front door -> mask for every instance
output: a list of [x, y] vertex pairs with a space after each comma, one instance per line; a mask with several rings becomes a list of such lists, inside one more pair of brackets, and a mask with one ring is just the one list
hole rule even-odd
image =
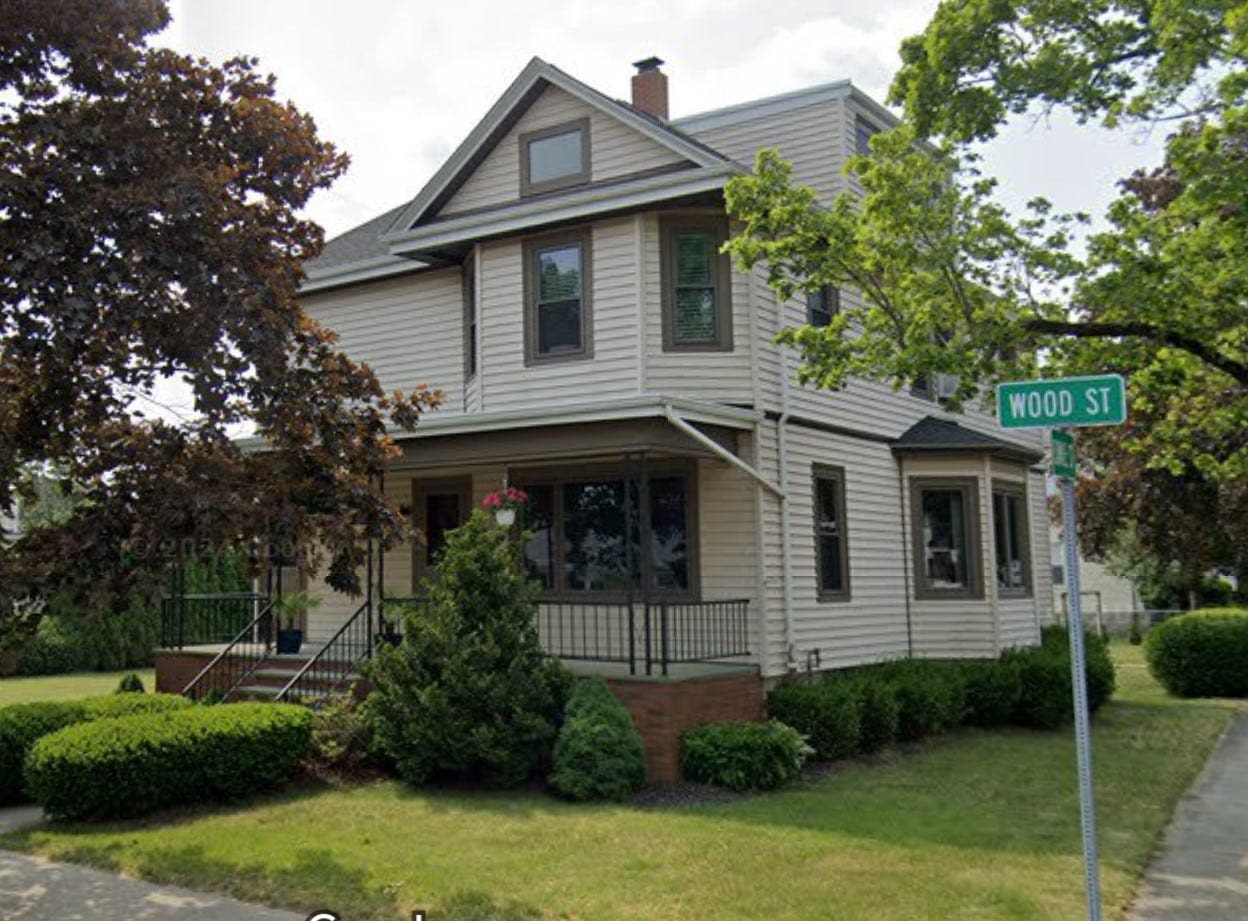
[[462, 524], [471, 512], [471, 481], [468, 477], [456, 479], [420, 480], [414, 481], [413, 521], [416, 538], [414, 544], [413, 591], [419, 595], [419, 581], [436, 576], [435, 563], [438, 555], [445, 543], [446, 533]]

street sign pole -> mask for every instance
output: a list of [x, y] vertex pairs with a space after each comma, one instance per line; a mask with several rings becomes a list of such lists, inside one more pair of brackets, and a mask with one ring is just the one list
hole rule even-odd
[[[1066, 580], [1069, 603], [1069, 618], [1068, 629], [1071, 659], [1083, 850], [1084, 855], [1086, 900], [1089, 921], [1101, 921], [1099, 872], [1094, 797], [1090, 725], [1087, 697], [1086, 666], [1077, 539], [1074, 479], [1072, 475], [1061, 475]], [[1059, 439], [1054, 437], [1055, 451]]]

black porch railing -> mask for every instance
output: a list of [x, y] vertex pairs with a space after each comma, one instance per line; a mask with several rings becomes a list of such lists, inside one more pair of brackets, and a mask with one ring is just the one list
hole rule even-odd
[[718, 601], [662, 602], [653, 601], [611, 602], [557, 600], [540, 602], [537, 626], [543, 648], [561, 659], [620, 663], [628, 665], [631, 675], [642, 669], [649, 676], [657, 668], [666, 676], [670, 665], [696, 662], [709, 663], [749, 656], [748, 599]]
[[263, 606], [270, 602], [266, 596], [251, 592], [210, 594], [180, 594], [168, 596], [162, 600], [162, 649], [182, 649], [189, 646], [228, 644], [250, 623], [256, 618]]
[[[727, 664], [750, 654], [748, 599], [706, 601], [623, 601], [619, 602], [552, 600], [539, 602], [536, 626], [545, 651], [561, 659], [623, 664], [631, 674], [669, 674], [670, 666], [683, 663]], [[224, 641], [225, 647], [183, 691], [196, 700], [213, 693], [228, 699], [272, 654], [274, 635], [273, 602], [257, 594], [185, 596], [166, 599], [164, 629], [166, 649]], [[405, 612], [428, 607], [424, 597], [388, 597], [361, 605], [328, 642], [314, 653], [278, 693], [280, 699], [309, 701], [345, 687], [358, 676], [360, 663], [372, 657], [378, 643], [401, 641]], [[243, 620], [242, 627], [223, 640], [225, 630]]]
[[342, 626], [296, 673], [282, 688], [276, 699], [297, 702], [305, 702], [325, 697], [346, 688], [361, 677], [358, 671], [361, 663], [371, 658], [378, 639], [373, 632], [372, 602], [366, 600]]
[[183, 694], [197, 701], [211, 696], [226, 700], [269, 658], [273, 646], [274, 616], [274, 602], [266, 601], [252, 620], [247, 623], [183, 690]]

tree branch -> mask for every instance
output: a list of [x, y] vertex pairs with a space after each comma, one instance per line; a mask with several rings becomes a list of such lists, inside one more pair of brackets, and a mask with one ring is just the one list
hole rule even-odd
[[1236, 360], [1224, 355], [1201, 340], [1143, 322], [1076, 322], [1034, 318], [1023, 321], [1023, 325], [1029, 332], [1079, 338], [1104, 338], [1127, 337], [1141, 338], [1182, 350], [1229, 375], [1242, 386], [1248, 387], [1248, 363]]

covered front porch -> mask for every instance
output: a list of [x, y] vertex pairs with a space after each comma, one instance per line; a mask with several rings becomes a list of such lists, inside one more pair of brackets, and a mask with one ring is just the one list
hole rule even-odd
[[[361, 573], [362, 595], [350, 596], [331, 589], [320, 574], [277, 573], [254, 593], [231, 598], [183, 596], [166, 602], [165, 648], [210, 659], [204, 670], [233, 673], [232, 690], [247, 685], [247, 675], [267, 669], [275, 653], [276, 615], [282, 595], [304, 590], [317, 602], [298, 614], [307, 672], [346, 676], [381, 643], [398, 640], [405, 608], [422, 606], [446, 533], [463, 522], [488, 494], [511, 485], [529, 494], [516, 535], [527, 534], [522, 551], [528, 572], [542, 588], [535, 622], [543, 647], [582, 671], [623, 677], [679, 680], [746, 666], [753, 674], [761, 639], [758, 478], [750, 464], [756, 419], [752, 411], [647, 398], [563, 409], [557, 416], [481, 414], [427, 418], [416, 433], [399, 441], [404, 454], [385, 475], [380, 486], [411, 523], [413, 540], [386, 548], [372, 547]], [[292, 675], [278, 697], [296, 697], [310, 682]], [[229, 670], [224, 663], [231, 658], [248, 660]]]

